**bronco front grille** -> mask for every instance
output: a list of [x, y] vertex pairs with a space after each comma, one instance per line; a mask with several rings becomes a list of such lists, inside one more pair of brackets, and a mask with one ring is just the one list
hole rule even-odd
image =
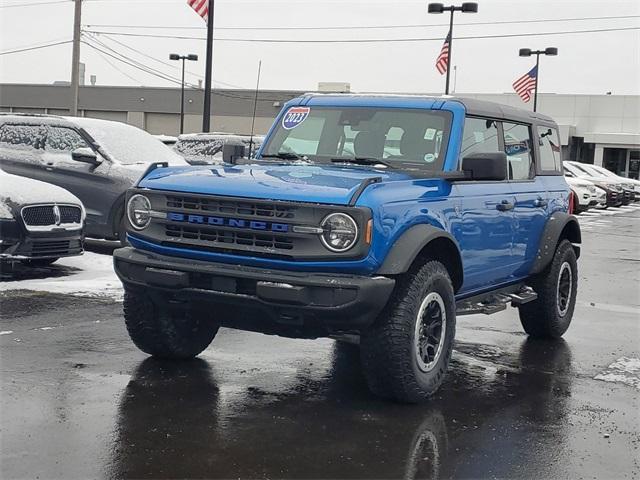
[[166, 236], [170, 239], [176, 239], [193, 240], [215, 244], [222, 244], [221, 246], [239, 245], [247, 247], [257, 247], [266, 249], [283, 250], [291, 250], [294, 246], [294, 242], [292, 238], [277, 235], [269, 233], [256, 233], [249, 231], [239, 231], [221, 230], [212, 228], [193, 226], [183, 226], [168, 224], [166, 226]]
[[215, 214], [247, 216], [252, 216], [261, 218], [295, 219], [295, 207], [270, 203], [239, 201], [225, 200], [214, 198], [193, 197], [185, 196], [167, 196], [166, 205], [168, 209], [192, 210]]

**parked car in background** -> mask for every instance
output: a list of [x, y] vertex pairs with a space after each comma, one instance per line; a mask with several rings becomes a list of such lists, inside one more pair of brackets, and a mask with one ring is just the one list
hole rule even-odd
[[584, 179], [593, 183], [605, 191], [607, 196], [606, 205], [609, 206], [619, 206], [623, 204], [624, 195], [624, 191], [621, 183], [607, 176], [598, 176], [593, 174], [582, 168], [580, 162], [564, 161], [563, 165], [565, 177], [571, 177]]
[[184, 157], [186, 161], [193, 165], [215, 164], [219, 164], [223, 162], [223, 156], [222, 151], [225, 144], [236, 144], [245, 146], [246, 155], [250, 158], [254, 158], [264, 139], [263, 135], [240, 135], [218, 132], [208, 133], [185, 134], [178, 136], [178, 141], [174, 147], [177, 152]]
[[596, 185], [595, 187], [596, 191], [596, 195], [597, 201], [595, 208], [602, 209], [606, 209], [607, 207], [607, 192], [603, 189]]
[[188, 166], [184, 159], [151, 135], [135, 127], [120, 122], [78, 117], [19, 115], [0, 115], [0, 167], [9, 173], [42, 181], [67, 189], [81, 200], [86, 210], [85, 234], [90, 237], [125, 241], [124, 210], [125, 193], [153, 162], [163, 162], [176, 166]]
[[79, 255], [83, 254], [83, 227], [85, 216], [85, 211], [79, 199], [64, 189], [38, 181], [9, 174], [0, 169], [0, 264], [5, 265], [19, 262], [32, 266], [47, 266], [61, 257]]
[[575, 213], [580, 213], [588, 210], [589, 208], [594, 207], [598, 204], [598, 196], [596, 190], [596, 186], [590, 181], [575, 177], [565, 176], [565, 178], [574, 195], [575, 201]]
[[154, 137], [161, 141], [161, 142], [170, 147], [172, 147], [177, 143], [178, 139], [178, 137], [161, 134], [159, 135], [154, 135]]
[[601, 175], [615, 180], [620, 182], [625, 192], [625, 197], [628, 197], [632, 201], [636, 201], [640, 200], [640, 181], [633, 179], [619, 176], [604, 167], [588, 164], [583, 164], [580, 166], [595, 175]]

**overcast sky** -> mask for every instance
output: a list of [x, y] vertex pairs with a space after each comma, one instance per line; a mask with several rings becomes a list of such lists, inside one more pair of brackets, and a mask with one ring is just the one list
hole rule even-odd
[[[427, 15], [427, 1], [407, 0], [216, 0], [214, 58], [214, 86], [255, 88], [257, 64], [262, 59], [261, 89], [314, 90], [320, 81], [349, 81], [353, 91], [406, 92], [438, 92], [444, 89], [444, 79], [433, 66], [447, 32], [447, 15]], [[479, 0], [479, 14], [455, 14], [453, 64], [457, 66], [456, 92], [510, 92], [512, 82], [534, 65], [534, 58], [518, 58], [518, 48], [557, 46], [560, 56], [541, 58], [540, 92], [640, 94], [640, 0]], [[205, 23], [187, 5], [185, 0], [84, 0], [82, 23], [88, 31], [205, 37]], [[73, 5], [71, 1], [25, 7], [21, 5], [53, 0], [0, 0], [0, 52], [72, 39]], [[187, 80], [196, 83], [204, 74], [205, 40], [152, 38], [99, 34], [98, 38], [115, 56], [118, 52], [171, 76], [178, 77], [177, 62], [168, 62], [169, 53], [197, 53], [201, 61], [189, 62]], [[70, 78], [71, 43], [48, 48], [0, 56], [0, 83], [49, 83]], [[86, 79], [95, 74], [99, 85], [130, 85], [167, 86], [172, 84], [82, 45], [81, 59], [86, 65]], [[409, 38], [436, 38], [429, 41], [360, 43], [277, 43], [226, 41], [221, 39], [284, 39], [288, 40], [403, 39]], [[485, 39], [464, 39], [460, 37], [628, 28], [637, 29], [591, 33]], [[286, 29], [256, 29], [262, 27], [363, 27], [420, 25], [408, 28]], [[584, 18], [605, 16], [632, 16], [628, 18], [528, 23], [522, 21]], [[149, 57], [171, 64], [167, 66]]]

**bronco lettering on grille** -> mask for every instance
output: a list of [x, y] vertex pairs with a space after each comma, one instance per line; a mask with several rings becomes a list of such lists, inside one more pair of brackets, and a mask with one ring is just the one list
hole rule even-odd
[[288, 224], [249, 220], [224, 217], [185, 214], [176, 212], [167, 212], [167, 219], [171, 221], [216, 226], [224, 226], [236, 228], [277, 232], [285, 233], [289, 231], [289, 226]]

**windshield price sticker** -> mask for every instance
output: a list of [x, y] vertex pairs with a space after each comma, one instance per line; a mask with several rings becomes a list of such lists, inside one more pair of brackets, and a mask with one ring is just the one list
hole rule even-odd
[[283, 128], [289, 130], [294, 128], [298, 126], [304, 122], [308, 116], [310, 112], [310, 107], [291, 107], [286, 113], [283, 118], [282, 122]]

